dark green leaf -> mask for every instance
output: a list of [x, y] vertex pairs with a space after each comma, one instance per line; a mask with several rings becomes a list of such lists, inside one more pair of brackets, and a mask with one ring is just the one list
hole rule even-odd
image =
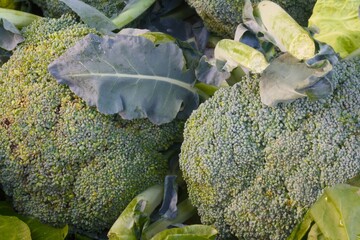
[[195, 79], [192, 72], [186, 70], [186, 63], [182, 51], [176, 44], [171, 42], [155, 45], [152, 41], [140, 36], [117, 35], [113, 37], [101, 37], [90, 34], [75, 45], [59, 58], [49, 65], [49, 71], [60, 83], [69, 85], [72, 91], [83, 99], [91, 106], [96, 106], [100, 112], [107, 114], [119, 113], [124, 119], [149, 118], [153, 123], [158, 124], [170, 122], [177, 116], [181, 118], [187, 118], [198, 105], [198, 96], [194, 87]]
[[164, 190], [164, 196], [162, 204], [159, 210], [159, 214], [163, 217], [169, 219], [174, 219], [177, 215], [177, 199], [178, 201], [177, 186], [178, 188], [176, 181], [177, 176], [175, 175], [168, 175], [165, 177]]

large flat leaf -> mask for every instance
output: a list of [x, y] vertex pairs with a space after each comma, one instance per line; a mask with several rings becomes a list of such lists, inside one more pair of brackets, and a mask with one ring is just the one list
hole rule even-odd
[[91, 34], [80, 41], [63, 55], [49, 65], [49, 71], [60, 83], [69, 85], [71, 90], [86, 101], [90, 106], [96, 106], [101, 113], [108, 114], [119, 113], [124, 119], [149, 118], [154, 124], [160, 124], [172, 121], [176, 116], [183, 117], [188, 117], [198, 104], [198, 96], [193, 86], [196, 80], [192, 71], [187, 71], [184, 57], [182, 51], [175, 43], [169, 42], [155, 45], [152, 41], [140, 36], [118, 35], [114, 37], [101, 37]]

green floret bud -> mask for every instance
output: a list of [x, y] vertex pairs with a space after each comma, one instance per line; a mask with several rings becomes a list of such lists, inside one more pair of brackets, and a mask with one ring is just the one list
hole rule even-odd
[[343, 60], [334, 66], [332, 82], [336, 88], [331, 96], [314, 102], [304, 98], [272, 108], [264, 106], [261, 102], [259, 92], [259, 84], [257, 76], [245, 77], [237, 84], [230, 88], [223, 88], [217, 91], [214, 96], [199, 107], [186, 122], [180, 160], [180, 166], [187, 184], [191, 201], [199, 210], [202, 222], [206, 224], [215, 224], [223, 239], [227, 239], [230, 233], [241, 239], [286, 239], [295, 225], [300, 221], [306, 211], [322, 193], [325, 187], [345, 182], [360, 173], [360, 58], [355, 58], [350, 60]]
[[[204, 21], [209, 30], [218, 34], [222, 36], [233, 37], [235, 33], [236, 28], [242, 21], [242, 11], [245, 0], [186, 0], [188, 4], [196, 10], [199, 15]], [[299, 24], [303, 26], [307, 26], [307, 21], [311, 14], [314, 6], [317, 0], [287, 1], [289, 0], [274, 0], [273, 2], [277, 3], [289, 13]], [[261, 0], [253, 0], [252, 3], [255, 4], [261, 2]]]
[[82, 230], [96, 232], [110, 227], [132, 198], [150, 186], [161, 183], [168, 170], [168, 159], [164, 151], [181, 138], [183, 123], [175, 121], [161, 126], [155, 126], [147, 120], [125, 121], [117, 115], [102, 115], [95, 108], [91, 107], [71, 92], [68, 87], [59, 84], [47, 71], [48, 64], [57, 58], [84, 36], [95, 31], [67, 16], [56, 19], [41, 18], [22, 30], [26, 40], [16, 49], [8, 62], [4, 64], [0, 70], [0, 182], [6, 194], [12, 197], [14, 206], [20, 213], [34, 216], [45, 222], [58, 226], [68, 224]]

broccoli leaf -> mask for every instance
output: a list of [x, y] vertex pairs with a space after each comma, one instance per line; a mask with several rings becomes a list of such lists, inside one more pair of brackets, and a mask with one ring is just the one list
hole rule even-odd
[[59, 0], [64, 3], [69, 7], [77, 14], [78, 14], [82, 21], [83, 21], [88, 25], [95, 28], [99, 31], [106, 34], [118, 28], [111, 20], [98, 10], [95, 8], [79, 0]]
[[319, 62], [313, 62], [314, 67], [310, 67], [290, 54], [286, 53], [272, 61], [272, 63], [265, 70], [260, 78], [260, 91], [261, 101], [266, 105], [271, 106], [275, 106], [279, 103], [284, 102], [290, 102], [298, 98], [307, 97], [312, 100], [324, 98], [333, 92], [334, 87], [331, 81], [331, 74], [332, 66], [328, 60], [322, 60]]
[[108, 114], [119, 113], [124, 119], [147, 118], [155, 124], [163, 124], [171, 121], [176, 117], [187, 118], [198, 105], [199, 98], [194, 87], [195, 79], [193, 71], [187, 71], [185, 59], [181, 50], [175, 43], [169, 42], [155, 45], [152, 41], [140, 36], [121, 35], [100, 37], [90, 34], [49, 65], [49, 72], [62, 84], [67, 84], [73, 92], [82, 98], [91, 106], [96, 106], [101, 113]]
[[4, 239], [14, 239], [31, 240], [31, 236], [29, 227], [22, 221], [16, 217], [12, 216], [1, 216], [0, 214], [0, 226], [1, 238]]
[[[343, 239], [356, 240], [360, 235], [360, 230], [359, 226], [360, 220], [360, 191], [359, 187], [352, 186], [345, 184], [338, 184], [338, 185], [325, 189], [324, 193], [309, 210], [305, 216], [303, 221], [295, 228], [287, 240], [304, 239]], [[304, 237], [308, 234], [307, 238]]]
[[319, 41], [326, 43], [332, 46], [336, 52], [338, 52], [342, 58], [344, 58], [354, 51], [360, 48], [360, 31], [359, 10], [360, 0], [346, 1], [338, 1], [334, 0], [330, 1], [326, 0], [318, 0], [314, 6], [313, 13], [309, 20], [309, 28], [316, 29], [317, 33], [315, 33], [314, 38]]
[[24, 39], [21, 35], [20, 31], [15, 27], [15, 25], [5, 19], [0, 19], [0, 47], [8, 51], [9, 51], [13, 50], [16, 46], [24, 40]]

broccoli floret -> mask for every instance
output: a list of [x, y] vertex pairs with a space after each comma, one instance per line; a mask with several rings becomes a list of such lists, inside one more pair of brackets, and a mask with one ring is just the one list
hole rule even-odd
[[118, 115], [102, 115], [95, 108], [86, 106], [85, 102], [72, 93], [67, 86], [61, 85], [47, 72], [48, 64], [57, 58], [80, 39], [89, 33], [96, 33], [96, 31], [78, 23], [69, 16], [65, 16], [58, 19], [38, 19], [24, 29], [23, 34], [26, 40], [16, 49], [10, 59], [0, 70], [0, 182], [6, 194], [12, 197], [14, 207], [21, 213], [31, 215], [54, 225], [70, 224], [82, 230], [95, 232], [110, 227], [133, 197], [152, 185], [161, 183], [167, 172], [167, 150], [182, 137], [183, 122], [177, 121], [157, 127], [145, 119], [130, 121], [122, 120]]
[[333, 94], [327, 98], [313, 102], [305, 98], [273, 108], [266, 107], [260, 102], [258, 77], [245, 77], [237, 84], [230, 88], [224, 88], [217, 91], [215, 96], [200, 106], [191, 116], [186, 123], [184, 133], [184, 140], [181, 151], [180, 163], [192, 202], [198, 209], [203, 223], [216, 225], [224, 237], [230, 232], [241, 239], [285, 239], [303, 216], [305, 212], [320, 195], [325, 187], [345, 182], [360, 173], [360, 58], [349, 60], [343, 60], [334, 67], [333, 83], [336, 88]]
[[[242, 11], [245, 0], [186, 0], [188, 4], [196, 10], [199, 15], [204, 21], [209, 30], [223, 36], [229, 37], [233, 37], [237, 26], [242, 22]], [[277, 3], [287, 11], [299, 24], [303, 26], [307, 26], [307, 22], [312, 12], [312, 10], [317, 0], [303, 0], [299, 1], [277, 0], [272, 1]], [[261, 0], [256, 0], [252, 1], [253, 4], [261, 2]]]
[[[124, 0], [109, 1], [105, 0], [82, 0], [83, 2], [88, 4], [94, 7], [109, 17], [114, 17], [118, 15], [124, 7], [126, 5]], [[34, 3], [40, 7], [43, 11], [44, 16], [49, 17], [55, 17], [53, 18], [59, 17], [63, 14], [66, 13], [70, 13], [71, 9], [62, 2], [58, 0], [33, 0]]]

